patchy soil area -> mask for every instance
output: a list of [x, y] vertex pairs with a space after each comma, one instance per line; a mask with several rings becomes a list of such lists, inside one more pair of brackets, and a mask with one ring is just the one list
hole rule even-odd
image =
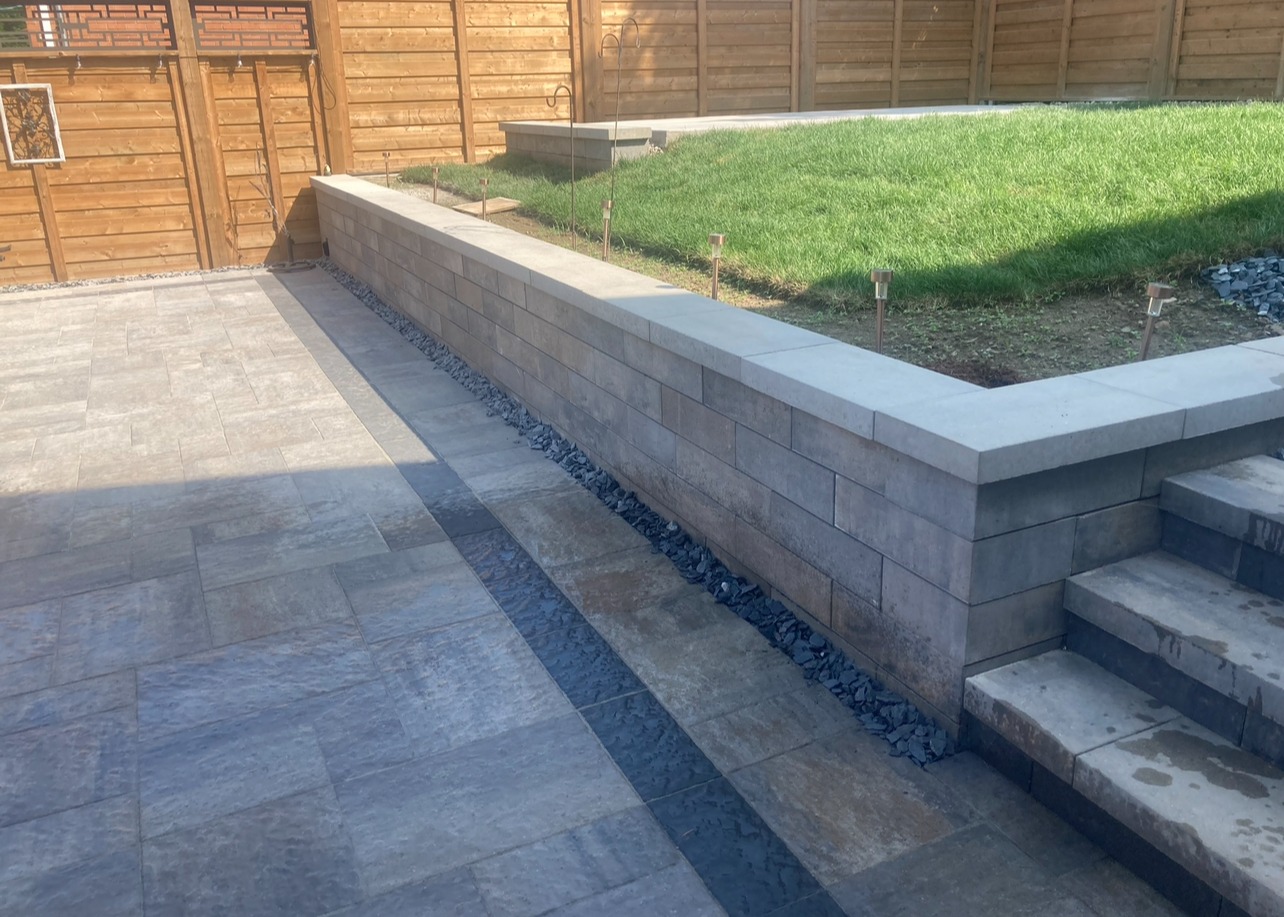
[[[940, 303], [897, 304], [893, 288], [885, 329], [885, 352], [890, 356], [988, 387], [1070, 374], [1136, 360], [1145, 323], [1146, 297], [1140, 284], [1137, 289], [1113, 289], [1090, 294], [1066, 295], [1047, 302], [979, 307]], [[1207, 285], [1195, 278], [1175, 283], [1176, 301], [1165, 305], [1150, 346], [1151, 358], [1274, 336], [1284, 329], [1234, 304], [1221, 301]], [[767, 295], [724, 279], [720, 291], [723, 301], [862, 347], [873, 347], [875, 319], [873, 307], [839, 309], [829, 305]], [[615, 264], [695, 292], [709, 292], [708, 272], [617, 247], [611, 255]], [[495, 215], [493, 222], [534, 237], [597, 257], [600, 253], [600, 240], [576, 238], [517, 211]], [[431, 187], [392, 180], [394, 188], [418, 197], [431, 198]], [[442, 190], [438, 202], [449, 206], [468, 200]]]

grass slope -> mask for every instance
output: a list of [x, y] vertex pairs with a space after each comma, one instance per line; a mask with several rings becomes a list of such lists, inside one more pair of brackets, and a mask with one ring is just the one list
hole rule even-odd
[[[707, 234], [728, 233], [724, 270], [777, 291], [839, 302], [868, 294], [871, 267], [895, 268], [894, 298], [967, 302], [1024, 300], [1183, 273], [1221, 258], [1238, 256], [1284, 242], [1284, 105], [1252, 104], [1135, 107], [1065, 106], [970, 117], [931, 117], [910, 121], [867, 120], [762, 132], [725, 132], [688, 137], [665, 153], [617, 167], [613, 237], [646, 251], [685, 261], [707, 258]], [[442, 183], [464, 194], [480, 195], [479, 177], [490, 177], [490, 195], [517, 198], [528, 212], [564, 226], [569, 215], [570, 187], [566, 170], [503, 155], [482, 166], [443, 165]], [[600, 200], [607, 196], [607, 173], [577, 181], [578, 223], [600, 230]], [[407, 180], [431, 181], [429, 168], [404, 172]]]

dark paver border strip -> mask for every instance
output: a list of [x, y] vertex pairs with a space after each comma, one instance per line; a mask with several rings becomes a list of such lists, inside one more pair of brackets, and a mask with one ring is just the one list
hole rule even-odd
[[[843, 913], [814, 876], [711, 761], [599, 633], [439, 454], [431, 473], [406, 478], [473, 571], [568, 699], [717, 901], [734, 917], [761, 917], [781, 913], [819, 917], [842, 917]], [[353, 393], [351, 376], [338, 372], [340, 362], [362, 371], [328, 335], [335, 350], [312, 355], [364, 424], [371, 418]], [[261, 280], [260, 284], [304, 343], [317, 343], [316, 333], [291, 321], [292, 305]]]

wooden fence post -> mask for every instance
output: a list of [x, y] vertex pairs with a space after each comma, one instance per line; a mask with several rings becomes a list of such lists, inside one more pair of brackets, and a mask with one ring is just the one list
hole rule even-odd
[[1165, 93], [1167, 77], [1170, 62], [1169, 58], [1173, 51], [1172, 39], [1175, 19], [1175, 7], [1174, 0], [1158, 0], [1156, 8], [1156, 31], [1151, 53], [1148, 86], [1148, 95], [1151, 100], [1157, 101], [1162, 99]]
[[708, 17], [707, 0], [695, 0], [696, 12], [697, 52], [697, 116], [705, 116], [708, 111], [708, 75], [707, 71], [708, 47]]
[[1166, 79], [1163, 92], [1163, 98], [1170, 99], [1175, 97], [1177, 84], [1184, 27], [1185, 0], [1176, 0], [1174, 14], [1171, 39], [1168, 54]]
[[583, 99], [583, 121], [596, 121], [602, 119], [604, 84], [602, 60], [599, 56], [602, 28], [600, 0], [580, 0], [580, 26], [579, 30], [581, 69], [581, 80], [580, 93]]
[[265, 154], [268, 188], [274, 213], [273, 218], [274, 225], [279, 221], [280, 225], [273, 228], [280, 232], [284, 229], [285, 208], [279, 151], [276, 142], [271, 103], [271, 94], [266, 61], [261, 58], [254, 62], [254, 79]]
[[1056, 94], [1056, 99], [1065, 99], [1066, 91], [1070, 43], [1073, 21], [1073, 8], [1074, 0], [1064, 0], [1064, 6], [1057, 75]]
[[[69, 279], [64, 250], [57, 220], [56, 210], [44, 164], [36, 163], [29, 165], [31, 172], [47, 246], [53, 279], [60, 282]], [[27, 83], [26, 66], [20, 62], [13, 62], [11, 69], [14, 83]]]
[[197, 218], [203, 218], [207, 234], [212, 267], [223, 267], [237, 263], [234, 247], [228, 238], [229, 216], [229, 201], [222, 185], [222, 165], [215, 156], [217, 141], [211, 127], [215, 122], [213, 95], [208, 93], [201, 75], [192, 10], [187, 0], [175, 0], [170, 4], [172, 25], [178, 53], [178, 70], [186, 110], [189, 114], [195, 166], [194, 175], [189, 174], [188, 181], [196, 181], [200, 189], [202, 212]]
[[893, 25], [892, 66], [890, 90], [890, 106], [895, 107], [899, 106], [901, 70], [903, 18], [904, 10], [904, 0], [894, 0]]
[[476, 162], [475, 133], [473, 113], [466, 16], [464, 6], [464, 0], [452, 0], [460, 106], [460, 121], [462, 141], [462, 150], [465, 162]]
[[791, 0], [791, 52], [790, 75], [790, 111], [800, 111], [801, 35], [800, 37], [802, 0]]
[[988, 16], [988, 3], [984, 0], [974, 0], [974, 12], [968, 96], [969, 104], [977, 104], [979, 100], [979, 94], [981, 79], [980, 69], [982, 62], [983, 44]]
[[979, 98], [984, 101], [991, 101], [992, 89], [991, 84], [993, 68], [993, 59], [997, 12], [997, 0], [981, 0], [987, 4], [987, 20], [982, 30], [984, 41], [981, 51], [980, 70], [980, 83]]
[[200, 184], [196, 177], [197, 168], [192, 146], [190, 116], [184, 103], [184, 96], [177, 61], [172, 59], [167, 62], [166, 72], [174, 105], [176, 126], [180, 142], [180, 150], [193, 222], [193, 233], [196, 239], [198, 262], [202, 269], [211, 269], [213, 265], [207, 228], [201, 216], [204, 210], [200, 192]]
[[325, 89], [329, 90], [333, 98], [330, 110], [325, 113], [326, 146], [330, 160], [329, 164], [333, 173], [342, 174], [352, 171], [354, 158], [347, 82], [339, 30], [339, 19], [336, 0], [314, 0], [312, 7], [315, 38], [320, 66], [318, 76], [321, 92], [320, 98], [322, 109], [325, 109]]
[[815, 110], [817, 40], [816, 21], [817, 0], [799, 0], [800, 9], [799, 66], [799, 97], [798, 108], [802, 111]]

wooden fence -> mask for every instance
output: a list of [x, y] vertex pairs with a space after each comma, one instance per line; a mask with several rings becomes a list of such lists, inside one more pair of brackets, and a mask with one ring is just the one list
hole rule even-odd
[[[1284, 97], [1284, 3], [1225, 0], [318, 0], [127, 2], [8, 8], [0, 1], [0, 99], [5, 84], [50, 84], [67, 157], [62, 163], [6, 164], [0, 175], [0, 244], [14, 247], [0, 267], [0, 285], [272, 261], [318, 255], [320, 243], [308, 177], [324, 170], [376, 173], [417, 163], [482, 158], [503, 149], [502, 120], [567, 118], [568, 106], [545, 103], [559, 83], [574, 88], [578, 118], [607, 119], [618, 109], [628, 118], [976, 102], [1075, 99], [1212, 99]], [[610, 39], [631, 18], [621, 50]]]

